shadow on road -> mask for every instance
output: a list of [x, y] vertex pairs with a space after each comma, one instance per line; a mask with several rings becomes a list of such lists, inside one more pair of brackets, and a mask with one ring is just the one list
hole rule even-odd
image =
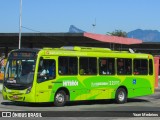
[[[98, 104], [96, 105], [111, 104], [117, 104], [113, 101], [115, 100], [91, 100], [89, 101], [78, 101], [72, 102], [72, 101], [67, 103], [66, 106], [71, 106], [86, 105], [94, 105]], [[18, 102], [1, 102], [2, 105], [9, 106], [18, 106], [33, 107], [54, 107], [53, 103], [32, 103]], [[145, 102], [151, 102], [143, 99], [128, 99], [128, 101], [126, 102], [130, 103]]]
[[150, 102], [150, 101], [142, 99], [131, 99], [131, 98], [127, 100], [128, 103], [135, 102]]
[[[92, 100], [90, 101], [82, 101], [70, 102], [66, 105], [68, 106], [72, 106], [81, 105], [93, 105], [100, 104], [98, 105], [103, 104], [101, 105], [106, 104], [118, 104], [114, 102], [116, 101], [112, 100]], [[127, 102], [128, 103], [142, 102], [150, 102], [150, 101], [142, 99], [128, 99]]]
[[2, 105], [9, 106], [19, 106], [32, 107], [52, 107], [53, 105], [53, 103], [33, 103], [19, 102], [1, 102]]

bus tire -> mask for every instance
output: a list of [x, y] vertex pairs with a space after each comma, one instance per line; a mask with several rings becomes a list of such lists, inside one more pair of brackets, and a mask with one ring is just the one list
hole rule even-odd
[[116, 103], [118, 104], [122, 104], [127, 102], [127, 93], [125, 89], [123, 88], [118, 88], [116, 92], [115, 99]]
[[54, 105], [57, 107], [61, 107], [65, 105], [67, 100], [66, 92], [62, 90], [61, 90], [57, 92], [56, 93], [54, 99]]

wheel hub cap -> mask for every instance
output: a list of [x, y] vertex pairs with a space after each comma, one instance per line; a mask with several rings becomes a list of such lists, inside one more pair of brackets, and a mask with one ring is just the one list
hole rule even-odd
[[125, 97], [125, 96], [123, 92], [120, 92], [118, 96], [118, 99], [121, 101], [123, 101]]
[[56, 99], [56, 101], [60, 103], [64, 102], [64, 96], [61, 94], [57, 94]]

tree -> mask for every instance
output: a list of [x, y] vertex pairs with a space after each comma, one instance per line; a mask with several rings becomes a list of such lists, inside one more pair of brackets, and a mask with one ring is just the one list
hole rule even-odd
[[121, 30], [116, 30], [112, 32], [107, 32], [107, 35], [116, 36], [123, 37], [127, 37], [127, 33]]

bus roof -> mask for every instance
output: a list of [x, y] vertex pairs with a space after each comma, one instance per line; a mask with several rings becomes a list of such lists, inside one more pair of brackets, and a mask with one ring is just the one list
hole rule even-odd
[[107, 54], [108, 57], [114, 55], [121, 57], [127, 57], [129, 58], [134, 56], [144, 58], [151, 58], [152, 55], [148, 54], [140, 53], [133, 53], [135, 52], [131, 49], [128, 50], [130, 51], [115, 51], [108, 48], [103, 48], [93, 47], [89, 47], [73, 46], [62, 46], [64, 47], [56, 48], [43, 48], [42, 51], [46, 51], [43, 53], [46, 55], [52, 55], [67, 56], [77, 56], [75, 55], [80, 56], [106, 56], [103, 54]]

